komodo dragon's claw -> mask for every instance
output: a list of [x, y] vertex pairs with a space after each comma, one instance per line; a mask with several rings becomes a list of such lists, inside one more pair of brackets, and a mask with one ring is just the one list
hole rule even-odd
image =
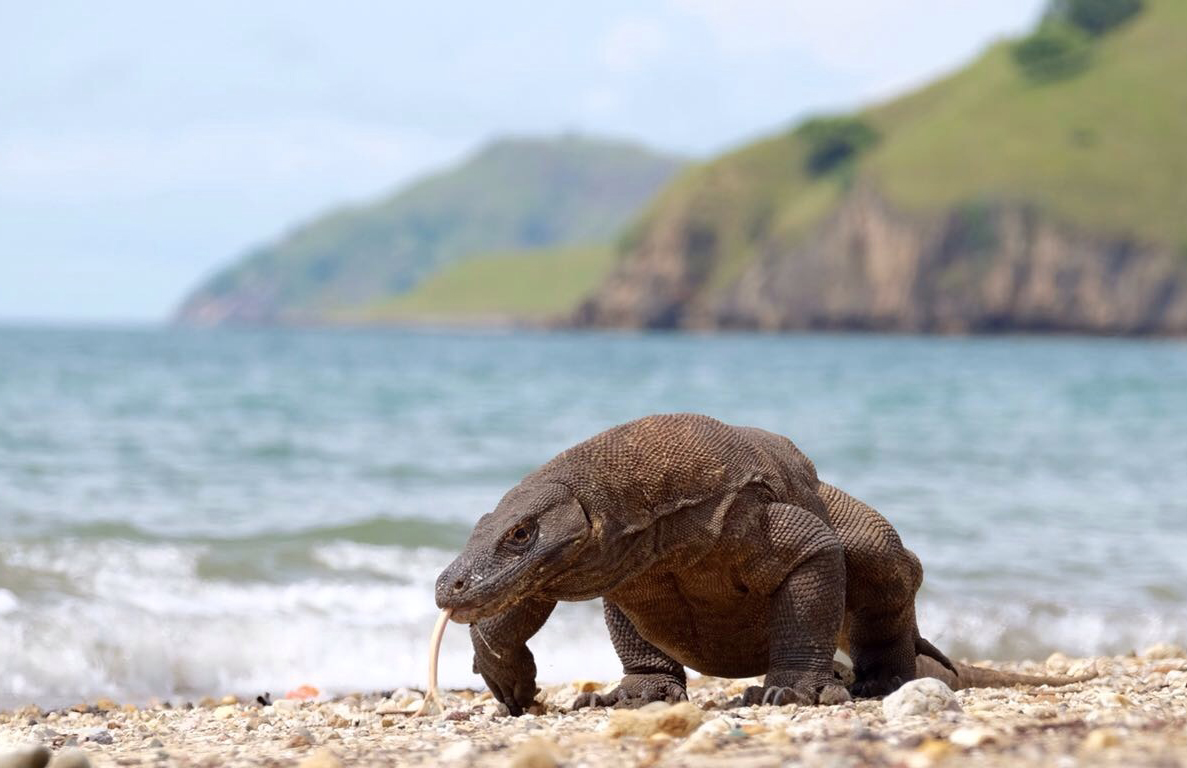
[[664, 701], [668, 703], [675, 703], [689, 700], [684, 686], [674, 675], [658, 674], [628, 674], [622, 681], [620, 685], [605, 695], [594, 692], [581, 693], [575, 700], [571, 708], [575, 710], [588, 707], [636, 708], [655, 701]]
[[823, 679], [808, 677], [797, 679], [795, 675], [784, 673], [773, 679], [774, 675], [768, 675], [764, 685], [747, 687], [737, 703], [743, 706], [766, 705], [782, 706], [790, 704], [805, 705], [831, 705], [844, 703], [852, 700], [849, 692], [832, 676]]

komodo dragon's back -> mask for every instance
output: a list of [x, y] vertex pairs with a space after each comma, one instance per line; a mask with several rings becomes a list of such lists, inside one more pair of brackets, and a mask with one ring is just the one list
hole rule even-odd
[[523, 481], [560, 481], [566, 484], [576, 495], [596, 511], [628, 527], [642, 526], [672, 511], [715, 499], [727, 503], [748, 484], [769, 487], [774, 495], [809, 508], [821, 509], [815, 490], [818, 482], [814, 464], [787, 439], [759, 430], [732, 426], [704, 415], [688, 413], [652, 415], [609, 429], [564, 451]]

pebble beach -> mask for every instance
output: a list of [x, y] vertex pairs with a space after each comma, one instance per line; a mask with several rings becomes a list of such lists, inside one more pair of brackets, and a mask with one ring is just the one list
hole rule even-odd
[[658, 766], [774, 766], [787, 764], [921, 768], [934, 765], [1034, 766], [1117, 765], [1187, 765], [1187, 652], [1174, 645], [1160, 645], [1129, 656], [1073, 659], [1057, 653], [1042, 662], [982, 665], [1034, 674], [1097, 674], [1092, 680], [1066, 686], [952, 691], [934, 679], [914, 681], [890, 697], [826, 707], [737, 707], [733, 702], [752, 680], [697, 678], [690, 681], [690, 702], [673, 705], [658, 703], [639, 709], [567, 710], [579, 691], [610, 689], [612, 681], [581, 681], [542, 687], [532, 713], [513, 719], [484, 691], [448, 691], [441, 714], [416, 718], [407, 714], [421, 704], [421, 693], [410, 689], [309, 700], [292, 699], [243, 701], [235, 697], [137, 707], [104, 700], [48, 711], [30, 707], [0, 713], [0, 768], [83, 768], [91, 766], [299, 766], [306, 768], [376, 765], [514, 766], [521, 768], [615, 765]]

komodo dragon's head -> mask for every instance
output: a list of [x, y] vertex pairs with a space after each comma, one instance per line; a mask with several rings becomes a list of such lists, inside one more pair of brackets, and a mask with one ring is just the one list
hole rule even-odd
[[452, 609], [452, 620], [468, 623], [497, 614], [523, 600], [539, 593], [550, 580], [564, 572], [590, 541], [592, 529], [590, 518], [570, 489], [561, 484], [525, 481], [508, 492], [494, 510], [479, 519], [463, 551], [438, 577], [435, 594], [438, 607]]

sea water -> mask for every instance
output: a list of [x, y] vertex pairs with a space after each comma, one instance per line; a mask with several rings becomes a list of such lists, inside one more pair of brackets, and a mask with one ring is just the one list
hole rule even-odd
[[[105, 695], [121, 700], [278, 692], [306, 682], [331, 693], [424, 684], [435, 576], [465, 542], [469, 529], [519, 478], [566, 447], [611, 425], [654, 412], [693, 411], [786, 434], [815, 461], [821, 476], [872, 504], [892, 521], [926, 568], [918, 615], [923, 633], [954, 656], [1005, 658], [1124, 652], [1160, 641], [1187, 643], [1187, 345], [1181, 342], [1040, 338], [921, 338], [878, 336], [511, 334], [331, 331], [72, 330], [0, 328], [0, 705], [72, 703]], [[619, 670], [596, 602], [562, 606], [532, 643], [542, 681], [618, 677]], [[481, 686], [471, 671], [467, 632], [455, 624], [446, 635], [441, 680], [449, 686]]]

